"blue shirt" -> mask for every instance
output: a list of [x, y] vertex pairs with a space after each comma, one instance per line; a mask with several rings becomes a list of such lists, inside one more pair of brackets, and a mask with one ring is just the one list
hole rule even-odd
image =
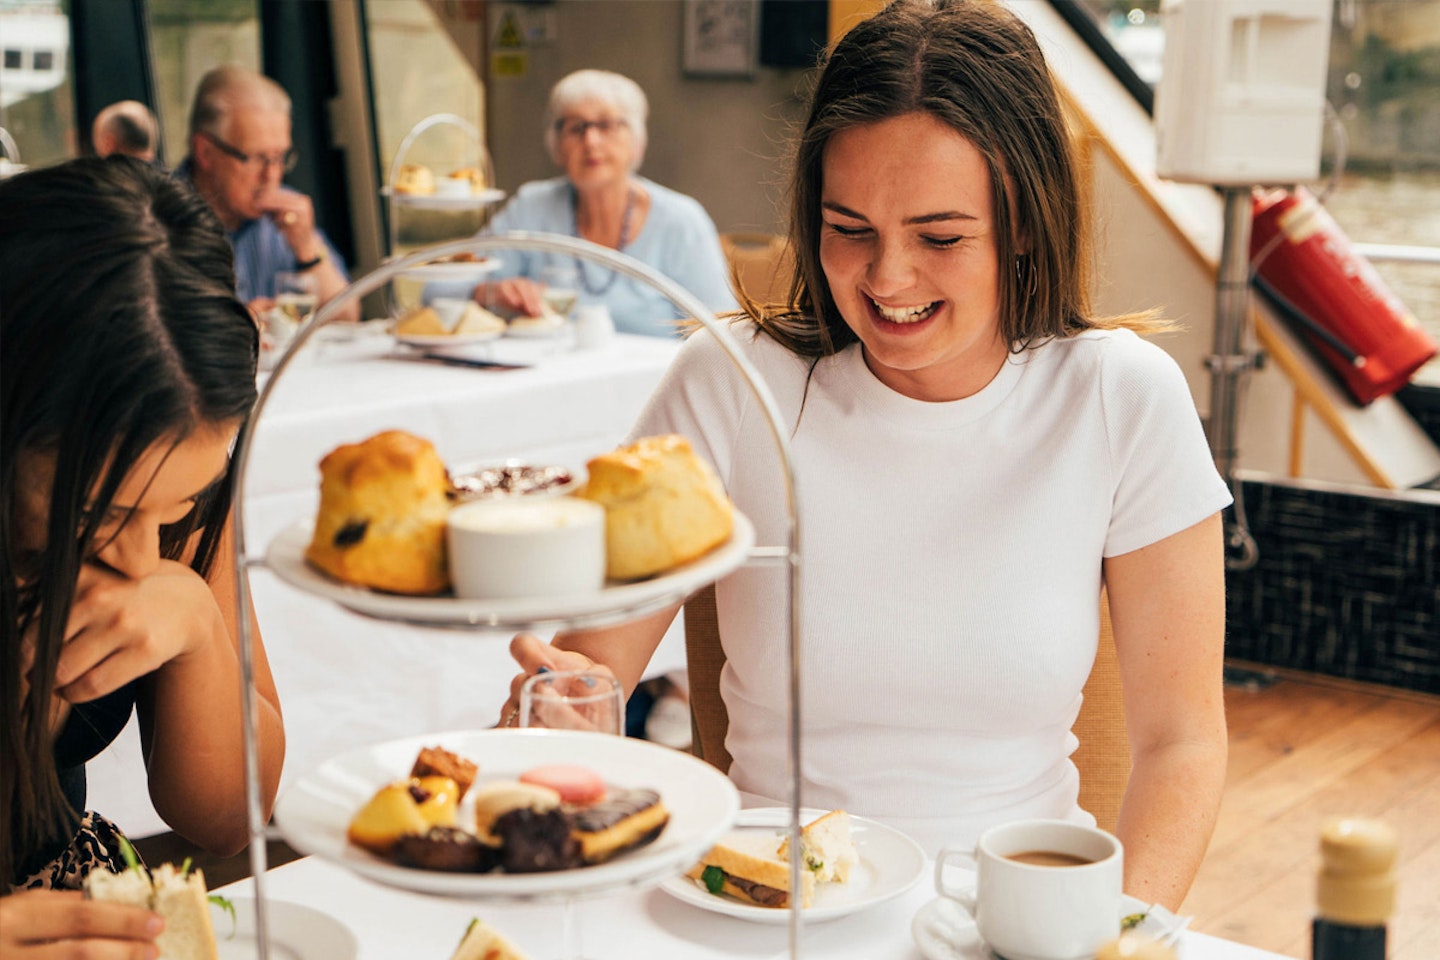
[[[654, 267], [690, 292], [715, 313], [739, 308], [728, 282], [729, 270], [712, 220], [697, 200], [637, 176], [650, 198], [650, 209], [639, 235], [630, 239], [621, 252]], [[618, 331], [659, 336], [678, 336], [681, 311], [655, 289], [593, 263], [553, 254], [507, 250], [497, 254], [503, 265], [492, 277], [522, 276], [553, 285], [556, 270], [573, 278], [579, 305], [602, 304], [608, 307]], [[483, 233], [498, 234], [518, 230], [576, 236], [574, 192], [567, 178], [563, 177], [523, 184]], [[426, 296], [468, 296], [469, 292], [450, 284], [432, 283], [426, 286]]]
[[[275, 298], [275, 274], [294, 270], [299, 261], [276, 224], [268, 216], [243, 222], [236, 230], [227, 234], [235, 256], [236, 291], [238, 299], [246, 303], [258, 297]], [[345, 280], [350, 279], [344, 263], [324, 232], [317, 227], [316, 231], [326, 249], [328, 257]], [[175, 171], [175, 177], [191, 183], [191, 166], [188, 157]]]

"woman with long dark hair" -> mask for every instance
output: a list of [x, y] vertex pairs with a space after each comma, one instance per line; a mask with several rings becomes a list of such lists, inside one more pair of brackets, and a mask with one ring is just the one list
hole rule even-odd
[[[96, 956], [142, 956], [160, 921], [145, 911], [83, 901], [76, 891], [87, 872], [120, 864], [117, 830], [85, 807], [85, 762], [105, 747], [137, 712], [154, 808], [177, 832], [213, 853], [234, 854], [247, 843], [233, 555], [228, 520], [232, 444], [255, 399], [256, 327], [234, 294], [232, 257], [221, 227], [199, 195], [148, 166], [126, 158], [77, 160], [0, 182], [0, 672], [0, 882], [0, 953], [17, 960], [63, 939], [90, 938]], [[261, 702], [262, 796], [273, 803], [284, 753], [279, 705], [263, 650], [257, 643], [255, 663]]]
[[[1116, 829], [1125, 846], [1125, 890], [1177, 909], [1199, 866], [1219, 808], [1227, 751], [1221, 680], [1224, 594], [1219, 512], [1228, 502], [1181, 370], [1164, 351], [1136, 336], [1161, 326], [1149, 315], [1107, 318], [1092, 312], [1087, 277], [1090, 252], [1080, 177], [1060, 99], [1035, 36], [1005, 5], [983, 0], [899, 0], [845, 34], [822, 64], [793, 172], [790, 237], [797, 257], [790, 307], [770, 311], [753, 304], [734, 330], [789, 422], [802, 536], [804, 806], [844, 809], [900, 827], [933, 852], [945, 843], [971, 843], [992, 824], [1033, 817], [1095, 822], [1079, 805], [1073, 726], [1098, 647], [1102, 587], [1109, 596], [1133, 766]], [[749, 794], [788, 798], [784, 571], [747, 566], [716, 585], [732, 780]], [[765, 420], [716, 339], [702, 332], [688, 340], [634, 433], [685, 433], [712, 462], [763, 544], [785, 540], [783, 485]], [[668, 622], [663, 615], [624, 629], [559, 637], [552, 648], [522, 636], [512, 648], [527, 673], [603, 663], [633, 686]]]

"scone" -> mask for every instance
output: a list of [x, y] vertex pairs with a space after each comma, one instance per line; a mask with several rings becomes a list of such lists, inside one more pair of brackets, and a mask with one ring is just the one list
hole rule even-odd
[[321, 460], [321, 500], [313, 537], [305, 556], [310, 563], [340, 580], [391, 592], [407, 594], [436, 594], [450, 586], [446, 548], [446, 519], [450, 508], [448, 476], [443, 462], [430, 442], [402, 431], [386, 431], [357, 444], [344, 444]]
[[419, 164], [403, 164], [397, 173], [394, 189], [395, 193], [411, 195], [431, 195], [435, 193], [435, 180], [433, 172], [426, 166]]
[[449, 178], [467, 182], [471, 193], [479, 195], [486, 187], [485, 173], [478, 167], [466, 167], [455, 170], [449, 174]]
[[429, 306], [419, 306], [405, 313], [395, 324], [394, 331], [399, 336], [446, 336], [449, 332], [441, 321], [435, 309]]
[[694, 453], [688, 441], [677, 434], [644, 438], [588, 462], [588, 483], [576, 494], [599, 503], [606, 508], [607, 577], [618, 580], [631, 580], [651, 576], [701, 556], [730, 537], [734, 523], [733, 508], [713, 470]]

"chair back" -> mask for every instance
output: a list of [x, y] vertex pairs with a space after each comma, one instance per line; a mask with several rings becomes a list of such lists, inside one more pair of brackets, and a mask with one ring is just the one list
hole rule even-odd
[[[1073, 728], [1080, 745], [1072, 757], [1080, 776], [1079, 805], [1096, 817], [1099, 827], [1113, 833], [1130, 772], [1130, 754], [1126, 732], [1119, 669], [1107, 599], [1101, 594], [1099, 648], [1094, 666], [1084, 688], [1082, 707]], [[720, 641], [713, 584], [691, 596], [684, 608], [692, 730], [692, 753], [726, 773], [732, 760], [724, 745], [729, 716], [720, 694], [719, 678], [726, 659]]]
[[737, 283], [746, 295], [764, 305], [781, 304], [788, 298], [790, 277], [793, 273], [794, 260], [787, 238], [779, 235], [762, 233], [726, 233], [720, 235], [721, 246], [731, 269], [732, 283]]

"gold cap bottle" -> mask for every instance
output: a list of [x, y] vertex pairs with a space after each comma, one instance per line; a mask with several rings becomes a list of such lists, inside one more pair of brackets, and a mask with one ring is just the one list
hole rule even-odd
[[1317, 910], [1312, 932], [1312, 960], [1383, 960], [1385, 953], [1386, 925], [1394, 907], [1395, 887], [1394, 867], [1399, 846], [1394, 829], [1380, 821], [1357, 818], [1335, 818], [1323, 824], [1320, 843], [1322, 863], [1317, 886]]

